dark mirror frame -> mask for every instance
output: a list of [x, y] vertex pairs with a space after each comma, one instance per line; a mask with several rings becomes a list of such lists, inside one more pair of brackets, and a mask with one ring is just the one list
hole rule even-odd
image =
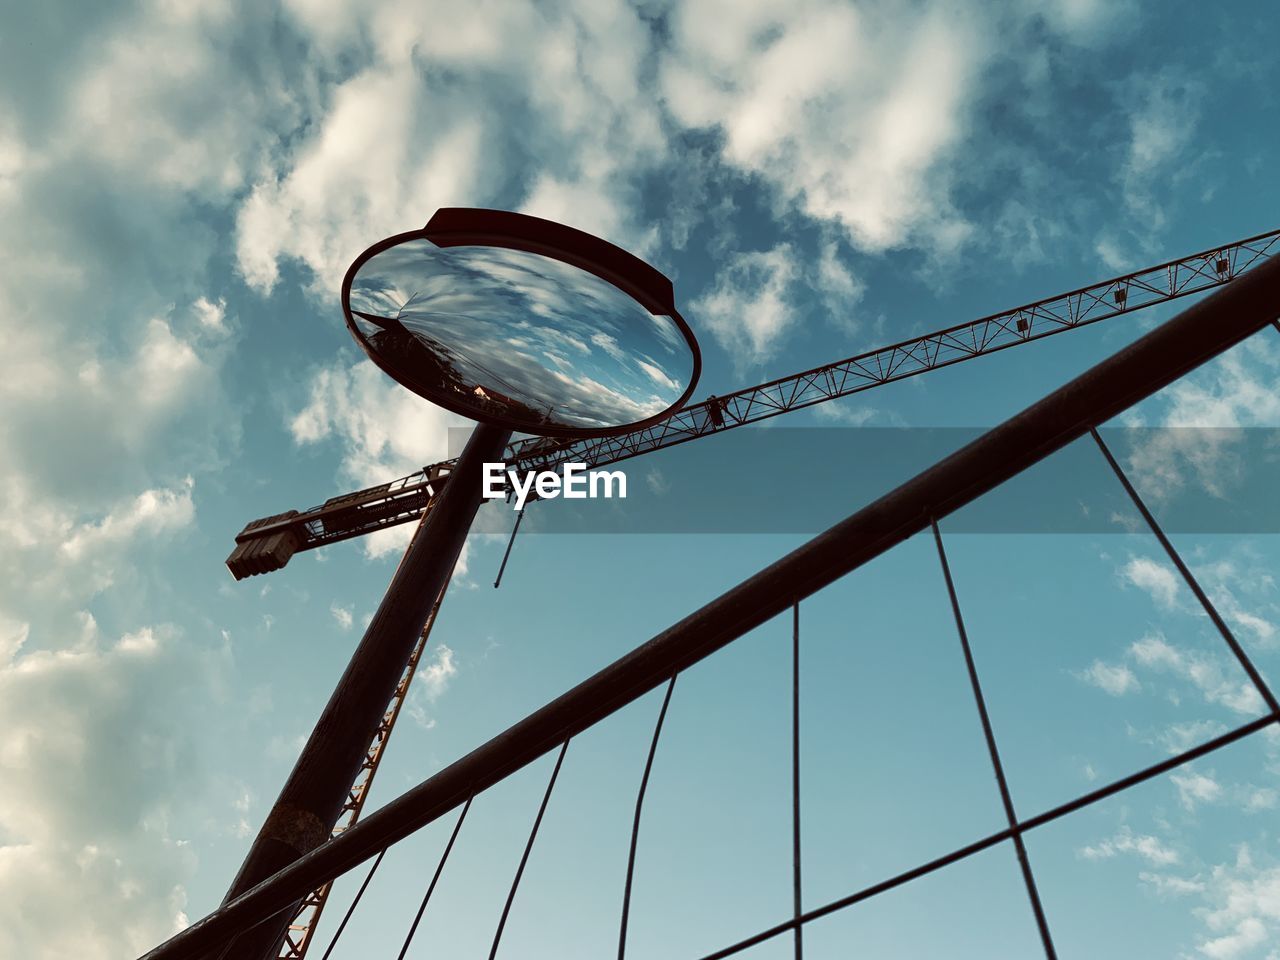
[[[349, 331], [372, 362], [399, 383], [432, 403], [472, 420], [493, 423], [530, 435], [578, 439], [621, 435], [658, 423], [681, 409], [693, 393], [701, 375], [701, 354], [695, 335], [675, 308], [672, 282], [652, 266], [624, 250], [591, 234], [545, 219], [507, 211], [478, 208], [439, 208], [423, 229], [393, 235], [369, 247], [355, 259], [344, 277], [341, 293], [342, 310]], [[475, 410], [434, 395], [405, 377], [404, 372], [391, 370], [368, 345], [355, 323], [350, 306], [351, 285], [360, 268], [377, 254], [405, 242], [424, 239], [441, 248], [460, 246], [489, 246], [533, 253], [577, 267], [613, 285], [654, 315], [669, 317], [684, 337], [692, 356], [692, 370], [686, 390], [673, 404], [652, 417], [610, 428], [591, 429], [557, 426], [553, 429], [530, 429], [534, 425], [492, 415], [478, 416]]]

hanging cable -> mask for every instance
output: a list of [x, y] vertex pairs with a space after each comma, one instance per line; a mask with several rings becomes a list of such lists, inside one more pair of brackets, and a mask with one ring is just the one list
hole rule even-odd
[[796, 960], [803, 960], [803, 927], [800, 921], [802, 914], [801, 826], [800, 758], [799, 754], [800, 744], [800, 605], [798, 601], [793, 606], [792, 670], [792, 794], [793, 872], [794, 942], [794, 953]]
[[386, 853], [386, 847], [379, 853], [365, 877], [354, 898], [343, 917], [321, 960], [328, 960], [335, 946], [340, 938]]
[[658, 716], [642, 776], [636, 802], [627, 865], [620, 925], [618, 956], [619, 960], [624, 960], [634, 868], [643, 803], [652, 767], [664, 721], [674, 688], [677, 675], [673, 675], [668, 684]]
[[513, 528], [496, 578], [494, 584], [495, 589], [499, 587], [509, 557], [525, 511], [522, 509], [517, 512]]
[[567, 739], [563, 744], [557, 759], [532, 828], [499, 921], [489, 956], [489, 960], [495, 959], [505, 924], [524, 870], [564, 758], [569, 743]]
[[405, 940], [396, 960], [404, 960], [408, 950], [430, 898], [439, 880], [447, 860], [453, 847], [471, 804], [473, 796], [470, 796], [463, 807], [461, 812], [439, 861], [437, 867], [406, 936]]

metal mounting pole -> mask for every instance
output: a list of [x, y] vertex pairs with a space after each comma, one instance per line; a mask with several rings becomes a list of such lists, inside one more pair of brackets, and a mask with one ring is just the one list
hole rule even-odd
[[[343, 808], [344, 801], [433, 606], [454, 567], [482, 498], [482, 463], [501, 461], [511, 430], [482, 423], [475, 428], [445, 489], [419, 526], [381, 602], [227, 894], [227, 903], [326, 841]], [[275, 956], [293, 911], [286, 910], [241, 935], [222, 955], [245, 960], [263, 960]]]

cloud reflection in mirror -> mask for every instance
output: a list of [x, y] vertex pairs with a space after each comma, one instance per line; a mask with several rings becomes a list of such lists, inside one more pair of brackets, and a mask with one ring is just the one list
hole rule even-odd
[[532, 253], [485, 246], [440, 247], [416, 237], [379, 252], [359, 267], [350, 289], [349, 306], [363, 344], [398, 381], [428, 398], [480, 420], [498, 419], [528, 433], [610, 430], [657, 416], [679, 401], [693, 372], [693, 356], [684, 334], [670, 317], [653, 315], [613, 285], [575, 266]]

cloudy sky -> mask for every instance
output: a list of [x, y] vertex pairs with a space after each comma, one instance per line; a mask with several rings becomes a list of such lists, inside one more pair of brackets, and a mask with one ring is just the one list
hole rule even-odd
[[[0, 311], [8, 360], [0, 385], [0, 956], [132, 957], [216, 906], [393, 570], [403, 530], [297, 557], [284, 572], [235, 584], [221, 564], [245, 522], [398, 476], [444, 457], [451, 417], [391, 384], [349, 341], [335, 296], [346, 266], [376, 239], [421, 226], [438, 206], [502, 206], [560, 220], [629, 247], [667, 273], [704, 350], [704, 397], [1275, 227], [1279, 23], [1270, 5], [1031, 0], [977, 4], [924, 0], [442, 2], [152, 0], [140, 3], [6, 5], [0, 33]], [[947, 543], [1018, 811], [1026, 816], [1257, 715], [1258, 705], [1149, 536], [1117, 531], [1094, 536], [952, 536]], [[804, 612], [805, 904], [814, 907], [999, 828], [1001, 815], [931, 543], [918, 538], [813, 599]], [[504, 542], [474, 538], [372, 796], [381, 804], [800, 541], [797, 536], [545, 536], [519, 540], [501, 591], [490, 586]], [[1266, 960], [1280, 939], [1280, 740], [1263, 735], [1028, 837], [1049, 923], [1063, 956]], [[788, 624], [773, 622], [680, 678], [650, 787], [631, 919], [630, 956], [696, 956], [790, 916]], [[504, 957], [595, 957], [615, 943], [631, 808], [658, 701], [648, 697], [572, 745], [504, 939]], [[1037, 938], [1012, 852], [1003, 846], [909, 888], [812, 925], [809, 956], [1036, 956]], [[991, 426], [1151, 327], [1167, 310], [1137, 315], [792, 416], [799, 426]], [[484, 956], [550, 767], [544, 760], [477, 801], [414, 949]], [[1266, 332], [1146, 403], [1124, 423], [1280, 427], [1280, 337]], [[1275, 538], [1182, 536], [1177, 541], [1258, 663], [1280, 678]], [[343, 941], [348, 957], [394, 955], [452, 824], [438, 823], [393, 852]], [[1153, 498], [1229, 496], [1241, 464], [1172, 447], [1133, 465]], [[661, 495], [676, 448], [632, 465], [632, 490]], [[730, 464], [811, 482], [822, 462]], [[831, 520], [857, 508], [834, 494]], [[746, 956], [784, 956], [778, 941]]]

